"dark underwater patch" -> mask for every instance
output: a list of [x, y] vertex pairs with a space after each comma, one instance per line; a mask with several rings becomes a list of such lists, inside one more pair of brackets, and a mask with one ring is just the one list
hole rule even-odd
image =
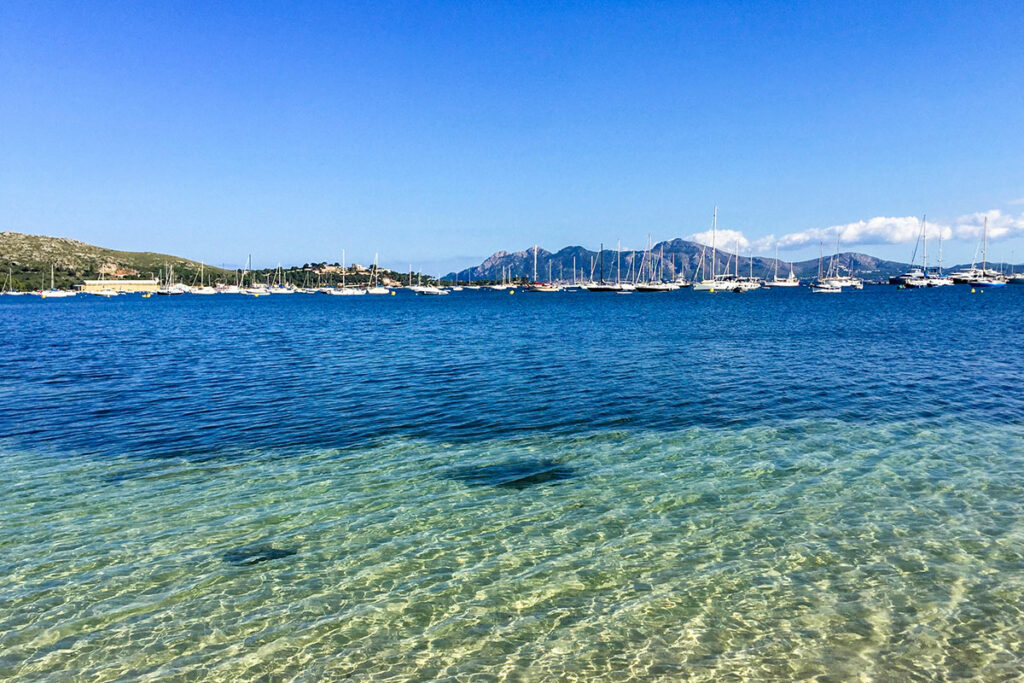
[[298, 550], [290, 548], [276, 548], [270, 545], [254, 545], [231, 550], [224, 554], [223, 559], [232, 564], [240, 566], [249, 566], [272, 560], [285, 558], [297, 554]]
[[559, 483], [574, 478], [577, 473], [571, 466], [548, 459], [539, 460], [520, 460], [497, 464], [454, 468], [447, 473], [446, 477], [461, 482], [469, 486], [483, 486], [505, 488], [520, 490], [539, 485]]

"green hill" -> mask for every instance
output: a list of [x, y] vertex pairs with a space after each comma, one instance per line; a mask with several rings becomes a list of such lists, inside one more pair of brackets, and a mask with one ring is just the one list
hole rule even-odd
[[[50, 287], [51, 265], [56, 288], [69, 289], [87, 279], [99, 279], [101, 274], [107, 279], [161, 278], [168, 270], [173, 270], [174, 281], [195, 284], [202, 266], [199, 262], [172, 255], [149, 252], [126, 252], [94, 246], [72, 239], [0, 231], [0, 283], [7, 283], [8, 267], [11, 271], [14, 290], [29, 291]], [[285, 282], [300, 286], [336, 285], [342, 281], [340, 264], [323, 262], [275, 269], [255, 269], [247, 275], [246, 282]], [[204, 279], [209, 284], [238, 282], [239, 272], [208, 266], [204, 267]], [[367, 284], [371, 277], [366, 267], [349, 265], [345, 270], [347, 285]], [[395, 285], [408, 282], [408, 274], [381, 269], [379, 273], [384, 284]], [[416, 273], [415, 278], [431, 279]]]
[[[6, 280], [8, 267], [11, 271], [15, 289], [28, 290], [39, 289], [42, 281], [49, 288], [51, 265], [54, 273], [54, 284], [59, 288], [69, 288], [85, 279], [98, 279], [101, 274], [108, 279], [156, 278], [167, 268], [172, 268], [176, 280], [191, 283], [198, 275], [201, 263], [177, 256], [148, 252], [129, 252], [103, 248], [70, 239], [0, 231], [0, 280]], [[208, 281], [235, 281], [235, 272], [206, 266], [205, 275]]]

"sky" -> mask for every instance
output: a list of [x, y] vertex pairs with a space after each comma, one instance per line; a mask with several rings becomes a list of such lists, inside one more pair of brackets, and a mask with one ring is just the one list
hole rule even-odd
[[887, 258], [908, 262], [924, 215], [949, 264], [973, 260], [985, 216], [990, 226], [989, 259], [1024, 261], [1024, 5], [1018, 2], [582, 2], [506, 3], [358, 2], [116, 3], [7, 0], [0, 13], [0, 230], [69, 237], [109, 248], [166, 252], [220, 265], [267, 265], [346, 260], [441, 273], [474, 265], [495, 251], [572, 245], [642, 247], [649, 238], [706, 237], [717, 205], [720, 243], [789, 260], [817, 257], [820, 242]]

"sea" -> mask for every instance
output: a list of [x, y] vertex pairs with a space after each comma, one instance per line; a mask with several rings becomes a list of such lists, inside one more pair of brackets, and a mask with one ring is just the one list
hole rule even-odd
[[443, 296], [232, 296], [0, 298], [0, 679], [19, 681], [427, 681], [1020, 680], [1024, 673], [1024, 286], [997, 290], [868, 288], [825, 297], [798, 290], [613, 294], [465, 291]]

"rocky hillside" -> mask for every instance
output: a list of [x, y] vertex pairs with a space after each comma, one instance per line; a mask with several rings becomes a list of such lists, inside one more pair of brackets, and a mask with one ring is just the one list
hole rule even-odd
[[[572, 280], [574, 262], [578, 278], [599, 280], [602, 276], [602, 262], [604, 280], [614, 280], [620, 268], [623, 280], [632, 276], [644, 261], [644, 251], [623, 251], [618, 256], [614, 250], [605, 249], [603, 253], [588, 250], [578, 246], [570, 246], [553, 253], [543, 249], [537, 249], [537, 275], [539, 280], [547, 280], [549, 271], [552, 279]], [[667, 280], [681, 274], [690, 280], [701, 272], [701, 259], [703, 254], [706, 269], [710, 269], [711, 250], [701, 244], [680, 239], [674, 239], [656, 244], [653, 249], [655, 266]], [[533, 279], [533, 248], [524, 250], [515, 252], [499, 251], [477, 266], [444, 276], [444, 280], [500, 280], [504, 271], [510, 273], [512, 278]], [[909, 264], [880, 259], [861, 253], [844, 252], [838, 256], [840, 264], [869, 281], [885, 281], [889, 276], [905, 272]], [[754, 277], [771, 277], [776, 263], [772, 258], [752, 257]], [[793, 263], [793, 270], [799, 278], [806, 279], [816, 277], [818, 270], [818, 259]], [[719, 248], [717, 255], [719, 273], [727, 264], [730, 271], [737, 267], [736, 255]], [[748, 275], [751, 271], [751, 259], [742, 255], [737, 258], [740, 275]], [[789, 262], [780, 262], [779, 270], [782, 276], [788, 274]]]
[[[6, 281], [9, 268], [12, 274], [15, 288], [24, 290], [39, 289], [41, 281], [49, 288], [51, 265], [53, 269], [55, 285], [64, 289], [87, 279], [97, 279], [101, 274], [107, 279], [159, 277], [162, 269], [173, 268], [175, 279], [191, 283], [199, 273], [200, 266], [198, 262], [176, 256], [147, 252], [125, 252], [95, 246], [71, 239], [0, 231], [0, 280]], [[208, 279], [234, 280], [233, 272], [206, 266], [205, 274]]]

